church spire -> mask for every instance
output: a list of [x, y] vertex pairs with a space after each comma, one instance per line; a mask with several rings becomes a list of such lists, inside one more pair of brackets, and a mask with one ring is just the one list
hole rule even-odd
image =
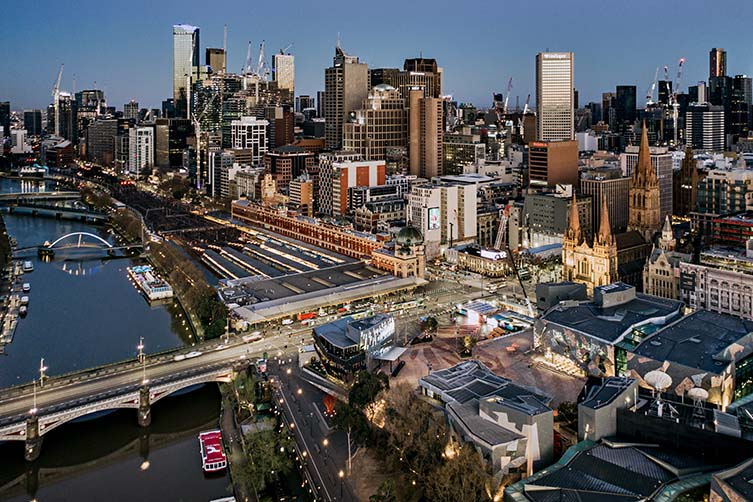
[[641, 140], [640, 144], [637, 164], [634, 169], [633, 176], [633, 183], [649, 186], [654, 184], [658, 184], [658, 179], [656, 173], [651, 164], [650, 152], [645, 118], [642, 123], [641, 136]]
[[598, 237], [598, 241], [603, 244], [606, 244], [611, 242], [612, 237], [607, 200], [605, 194], [602, 194], [601, 201], [601, 217], [599, 230]]
[[575, 193], [573, 191], [573, 195], [570, 210], [569, 224], [568, 233], [568, 237], [575, 242], [576, 245], [580, 243], [582, 234], [580, 226], [578, 209], [576, 197]]

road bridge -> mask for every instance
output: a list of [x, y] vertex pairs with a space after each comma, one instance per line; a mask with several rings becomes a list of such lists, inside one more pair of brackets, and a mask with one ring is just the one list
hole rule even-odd
[[80, 192], [74, 191], [42, 191], [38, 192], [27, 192], [23, 193], [19, 192], [14, 193], [0, 194], [0, 205], [6, 205], [10, 203], [17, 203], [21, 201], [63, 201], [80, 200], [81, 198]]
[[296, 348], [288, 348], [286, 338], [277, 337], [248, 344], [236, 341], [226, 346], [215, 341], [189, 348], [183, 348], [138, 360], [129, 361], [46, 379], [41, 386], [36, 383], [0, 390], [0, 441], [25, 441], [25, 459], [34, 460], [39, 456], [43, 436], [54, 429], [79, 417], [106, 410], [128, 408], [137, 410], [138, 424], [148, 426], [151, 420], [151, 404], [176, 391], [202, 383], [231, 381], [235, 373], [266, 352], [277, 353], [290, 352]]

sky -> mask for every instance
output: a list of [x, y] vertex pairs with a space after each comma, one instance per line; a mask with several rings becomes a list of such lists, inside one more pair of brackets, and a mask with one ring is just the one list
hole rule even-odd
[[172, 94], [172, 24], [189, 23], [200, 27], [202, 65], [205, 47], [222, 47], [224, 24], [228, 25], [228, 71], [239, 72], [244, 63], [248, 41], [252, 41], [254, 61], [258, 54], [258, 43], [265, 38], [270, 65], [272, 53], [291, 44], [296, 66], [296, 94], [314, 94], [323, 89], [324, 68], [330, 66], [339, 31], [346, 52], [358, 56], [371, 67], [401, 67], [405, 57], [434, 57], [444, 70], [444, 91], [459, 101], [490, 107], [492, 92], [505, 92], [509, 77], [514, 78], [510, 104], [519, 96], [521, 107], [529, 93], [535, 96], [535, 54], [544, 50], [575, 52], [575, 83], [581, 102], [600, 101], [601, 94], [619, 84], [636, 85], [639, 104], [652, 82], [656, 68], [668, 65], [673, 79], [680, 56], [686, 58], [682, 87], [707, 79], [709, 48], [722, 47], [727, 50], [728, 74], [753, 74], [753, 3], [749, 0], [575, 0], [459, 0], [317, 0], [233, 1], [161, 0], [116, 2], [112, 0], [30, 0], [26, 2], [5, 2], [0, 20], [0, 54], [4, 63], [0, 75], [0, 101], [10, 100], [12, 110], [46, 107], [51, 101], [51, 90], [61, 62], [65, 64], [61, 90], [70, 91], [95, 87], [103, 89], [108, 104], [119, 109], [133, 98], [143, 107], [155, 107]]

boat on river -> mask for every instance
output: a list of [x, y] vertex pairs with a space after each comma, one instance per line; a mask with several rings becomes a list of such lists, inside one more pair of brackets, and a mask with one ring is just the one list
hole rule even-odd
[[202, 467], [204, 471], [209, 473], [224, 470], [227, 466], [227, 459], [222, 446], [222, 435], [220, 430], [211, 430], [199, 433], [200, 450], [202, 457]]
[[30, 261], [24, 261], [23, 264], [23, 272], [31, 272], [34, 270], [33, 263]]

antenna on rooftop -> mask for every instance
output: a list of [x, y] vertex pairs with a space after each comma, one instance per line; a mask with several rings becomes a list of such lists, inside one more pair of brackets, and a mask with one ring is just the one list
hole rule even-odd
[[676, 414], [676, 410], [668, 403], [664, 403], [661, 398], [661, 393], [667, 390], [672, 384], [672, 378], [666, 373], [660, 370], [654, 370], [647, 373], [644, 377], [645, 382], [652, 388], [652, 396], [655, 398], [651, 405], [651, 413], [658, 417], [663, 417], [665, 404], [672, 415], [673, 410]]

